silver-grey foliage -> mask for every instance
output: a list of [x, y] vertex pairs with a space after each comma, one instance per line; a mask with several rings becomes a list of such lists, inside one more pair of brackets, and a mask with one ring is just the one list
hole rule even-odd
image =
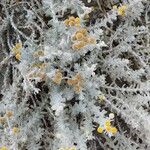
[[[107, 150], [111, 149], [118, 150], [150, 150], [150, 116], [149, 112], [150, 102], [150, 0], [130, 0], [118, 3], [116, 7], [110, 9], [113, 1], [110, 2], [109, 11], [100, 18], [96, 18], [95, 23], [91, 22], [92, 18], [88, 17], [88, 24], [85, 16], [92, 15], [93, 8], [86, 7], [84, 3], [80, 0], [37, 0], [25, 1], [0, 0], [0, 7], [1, 11], [0, 18], [0, 42], [2, 58], [0, 65], [2, 79], [0, 78], [2, 85], [0, 99], [0, 150], [75, 150], [98, 150], [102, 149]], [[92, 41], [75, 48], [76, 41], [72, 38], [81, 29], [85, 29], [87, 38]], [[80, 21], [80, 26], [73, 26], [63, 22], [71, 16], [79, 17]], [[112, 125], [119, 130], [114, 134], [106, 128], [105, 124], [106, 120], [110, 120]], [[103, 127], [104, 131], [101, 133], [96, 132], [98, 127]], [[110, 113], [115, 115], [113, 119], [108, 118]]]

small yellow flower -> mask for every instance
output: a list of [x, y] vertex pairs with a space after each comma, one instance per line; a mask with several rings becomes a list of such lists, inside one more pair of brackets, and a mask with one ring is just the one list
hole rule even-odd
[[80, 24], [80, 18], [78, 17], [76, 17], [74, 21], [76, 22], [74, 23]]
[[106, 126], [105, 129], [108, 133], [109, 132], [111, 131], [111, 126]]
[[74, 21], [70, 21], [69, 24], [70, 26], [74, 26], [75, 25]]
[[105, 127], [111, 126], [111, 122], [108, 118], [106, 121], [105, 119]]
[[77, 27], [80, 27], [80, 24], [79, 23], [75, 23], [76, 28]]
[[12, 130], [13, 133], [15, 134], [19, 132], [19, 128], [15, 127], [13, 127]]
[[75, 21], [75, 17], [74, 16], [70, 16], [69, 19], [69, 21]]
[[102, 133], [103, 132], [103, 128], [102, 127], [98, 127], [97, 130], [98, 133]]
[[77, 73], [72, 79], [68, 79], [67, 82], [68, 84], [73, 86], [74, 88], [74, 90], [77, 94], [78, 93], [81, 91], [81, 87], [83, 82], [83, 78], [82, 78], [80, 73]]
[[113, 134], [117, 133], [117, 128], [115, 127], [111, 127], [110, 132]]
[[67, 18], [64, 22], [64, 23], [67, 27], [69, 25], [70, 26], [74, 26], [79, 27], [80, 25], [80, 18], [78, 17], [75, 18], [74, 16], [70, 16], [68, 20]]
[[69, 19], [66, 19], [64, 22], [64, 24], [68, 26], [69, 24]]
[[125, 16], [125, 12], [127, 8], [127, 6], [125, 5], [123, 5], [119, 7], [117, 11], [118, 11], [118, 15], [123, 16]]
[[33, 53], [34, 58], [35, 57], [44, 56], [44, 51], [42, 50], [38, 50], [34, 52]]
[[14, 47], [13, 45], [12, 51], [15, 53], [19, 53], [21, 48], [22, 48], [22, 43], [20, 42], [18, 43], [16, 43]]
[[19, 60], [20, 60], [21, 56], [20, 52], [19, 54], [18, 52], [15, 56], [16, 59]]
[[105, 96], [103, 95], [99, 95], [98, 97], [100, 101], [101, 101], [105, 100]]
[[13, 113], [14, 112], [8, 111], [7, 110], [6, 115], [8, 118], [12, 117]]
[[2, 146], [0, 149], [1, 150], [8, 150], [6, 146]]
[[79, 33], [81, 32], [77, 33], [76, 32], [76, 36], [75, 34], [77, 40], [82, 40], [84, 36], [83, 33]]
[[19, 60], [21, 56], [21, 52], [20, 51], [22, 47], [22, 43], [20, 42], [18, 43], [16, 43], [14, 47], [11, 49], [15, 55], [16, 59]]

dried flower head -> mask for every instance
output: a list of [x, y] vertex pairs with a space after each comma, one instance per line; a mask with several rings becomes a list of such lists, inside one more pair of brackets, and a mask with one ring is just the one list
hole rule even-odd
[[112, 134], [116, 134], [117, 132], [117, 128], [115, 127], [111, 127], [110, 133], [111, 131]]
[[6, 111], [6, 115], [8, 118], [12, 117], [13, 113], [12, 111]]
[[70, 16], [68, 20], [67, 18], [64, 22], [65, 25], [68, 26], [74, 26], [79, 27], [80, 25], [80, 18], [78, 17], [75, 18], [74, 16]]
[[5, 123], [5, 117], [0, 117], [0, 122], [1, 124]]
[[82, 78], [80, 73], [77, 73], [72, 79], [68, 79], [67, 82], [68, 84], [73, 86], [74, 87], [74, 91], [77, 93], [78, 93], [82, 90], [81, 89], [83, 82], [83, 78]]
[[35, 57], [44, 56], [44, 51], [42, 50], [38, 50], [34, 52], [33, 53], [34, 58]]
[[62, 78], [62, 74], [60, 70], [58, 68], [55, 73], [54, 78], [52, 79], [54, 83], [59, 84], [61, 83]]
[[14, 45], [12, 49], [11, 49], [15, 54], [20, 52], [20, 50], [22, 47], [22, 43], [20, 42], [18, 43], [16, 43], [15, 46]]
[[77, 40], [82, 40], [84, 36], [83, 33], [79, 32], [75, 34], [75, 36]]
[[18, 52], [15, 56], [16, 59], [19, 60], [20, 60], [21, 56], [20, 52], [19, 54]]
[[86, 44], [84, 41], [79, 41], [79, 42], [72, 45], [72, 47], [73, 49], [78, 50], [84, 47]]

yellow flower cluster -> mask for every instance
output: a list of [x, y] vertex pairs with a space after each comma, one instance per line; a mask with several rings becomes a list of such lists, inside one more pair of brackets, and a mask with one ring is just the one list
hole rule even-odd
[[22, 47], [22, 46], [21, 42], [17, 43], [16, 43], [14, 47], [11, 49], [15, 55], [16, 59], [19, 60], [20, 60], [21, 56], [21, 51], [20, 51]]
[[79, 93], [81, 91], [81, 87], [83, 83], [83, 80], [80, 73], [77, 73], [72, 79], [68, 79], [67, 82], [68, 84], [73, 86], [74, 87], [74, 91], [77, 93]]
[[59, 84], [61, 83], [62, 78], [62, 74], [60, 70], [58, 68], [55, 73], [54, 78], [52, 79], [54, 83]]
[[80, 18], [78, 17], [75, 18], [74, 16], [70, 16], [68, 20], [67, 18], [64, 22], [65, 25], [68, 26], [74, 26], [79, 27], [80, 25]]
[[0, 117], [0, 123], [3, 124], [4, 124], [6, 120], [5, 121], [5, 117]]
[[70, 147], [69, 149], [69, 147], [63, 148], [59, 148], [59, 150], [76, 150], [76, 147], [74, 146]]
[[44, 56], [44, 51], [42, 50], [38, 50], [34, 52], [33, 53], [34, 58], [35, 57]]
[[13, 114], [13, 112], [11, 111], [6, 111], [5, 116], [1, 117], [3, 116], [0, 116], [0, 123], [3, 124], [4, 124], [6, 120], [6, 116], [8, 118], [11, 118]]
[[125, 12], [127, 8], [127, 5], [125, 4], [117, 8], [117, 6], [113, 6], [113, 9], [116, 9], [118, 13], [118, 15], [123, 16], [125, 16]]
[[8, 150], [6, 146], [2, 146], [0, 149], [1, 150]]
[[95, 38], [88, 36], [88, 34], [86, 33], [88, 33], [86, 29], [84, 28], [80, 28], [82, 29], [77, 30], [73, 36], [72, 37], [72, 41], [76, 42], [72, 45], [73, 50], [74, 49], [77, 50], [83, 48], [85, 45], [90, 44], [95, 44], [96, 42]]
[[[80, 73], [77, 73], [75, 76], [70, 79], [67, 80], [67, 84], [70, 85], [72, 85], [74, 87], [74, 91], [77, 93], [79, 93], [81, 91], [81, 87], [83, 83], [83, 80]], [[57, 84], [60, 84], [63, 78], [63, 76], [60, 70], [58, 69], [57, 69], [53, 78], [52, 81]]]
[[13, 127], [12, 130], [13, 134], [15, 134], [19, 132], [21, 130], [17, 127]]
[[6, 111], [6, 115], [8, 118], [12, 117], [13, 113], [12, 111]]
[[105, 100], [105, 96], [103, 95], [99, 95], [98, 98], [100, 102], [104, 101]]
[[107, 119], [106, 121], [105, 119], [104, 128], [99, 126], [97, 129], [98, 134], [99, 133], [102, 133], [104, 130], [109, 133], [113, 134], [117, 133], [117, 128], [112, 126], [111, 125], [111, 120]]

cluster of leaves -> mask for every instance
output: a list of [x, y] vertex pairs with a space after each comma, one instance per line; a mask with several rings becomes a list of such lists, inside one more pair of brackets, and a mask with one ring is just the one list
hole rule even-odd
[[[0, 67], [3, 71], [3, 85], [1, 89], [0, 110], [0, 150], [86, 150], [111, 149], [118, 150], [124, 150], [149, 149], [150, 143], [150, 117], [149, 113], [150, 97], [150, 52], [150, 2], [147, 0], [130, 0], [119, 3], [109, 9], [109, 11], [101, 17], [97, 16], [94, 22], [91, 16], [95, 15], [95, 11], [102, 5], [99, 0], [97, 7], [88, 7], [80, 0], [44, 0], [40, 1], [36, 0], [23, 0], [17, 1], [5, 0], [1, 0], [0, 5], [1, 12], [0, 16], [1, 52], [5, 58], [0, 63]], [[92, 4], [92, 0], [87, 2]]]

